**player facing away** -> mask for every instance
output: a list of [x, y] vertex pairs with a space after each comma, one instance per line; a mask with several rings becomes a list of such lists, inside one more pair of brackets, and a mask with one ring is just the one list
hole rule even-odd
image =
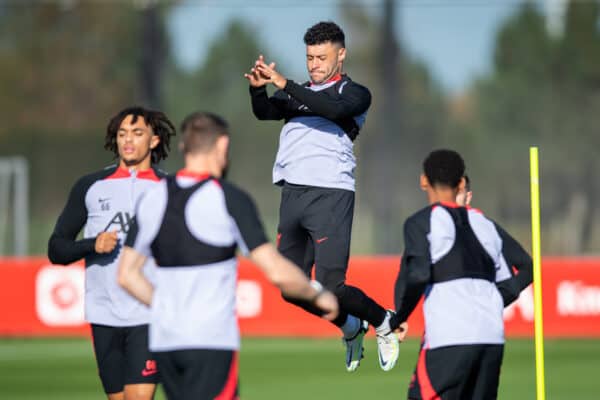
[[[353, 151], [353, 143], [364, 123], [371, 101], [371, 94], [367, 88], [351, 80], [342, 70], [346, 55], [345, 34], [334, 22], [321, 22], [308, 29], [304, 37], [307, 65], [310, 80], [302, 85], [287, 79], [275, 69], [275, 63], [267, 64], [261, 54], [246, 77], [250, 84], [250, 93], [253, 112], [259, 120], [284, 120], [273, 170], [273, 183], [282, 187], [278, 233], [278, 249], [285, 256], [302, 267], [306, 275], [310, 276], [314, 264], [316, 280], [337, 295], [340, 305], [340, 315], [332, 322], [342, 330], [346, 349], [346, 369], [353, 372], [359, 365], [363, 351], [363, 338], [370, 324], [376, 329], [380, 367], [386, 371], [392, 369], [398, 358], [399, 346], [397, 336], [389, 331], [389, 322], [392, 312], [386, 310], [358, 288], [346, 284], [355, 196], [355, 157]], [[308, 304], [287, 298], [285, 299], [318, 316], [318, 311]], [[266, 86], [269, 82], [278, 89], [271, 98], [267, 94]]]
[[392, 328], [407, 320], [423, 295], [424, 302], [425, 333], [416, 369], [409, 387], [408, 399], [486, 399], [496, 399], [504, 346], [503, 299], [496, 285], [515, 280], [503, 255], [504, 242], [496, 225], [477, 210], [460, 206], [455, 202], [458, 192], [464, 189], [464, 162], [459, 154], [450, 150], [435, 150], [424, 160], [421, 187], [427, 194], [430, 205], [409, 217], [404, 226], [405, 247], [400, 272], [396, 282], [395, 295], [397, 311], [390, 323]]
[[[510, 269], [511, 274], [513, 278], [504, 280], [496, 284], [502, 296], [505, 307], [518, 299], [520, 293], [532, 283], [533, 277], [533, 261], [530, 256], [515, 239], [502, 228], [494, 222], [496, 229], [502, 240], [502, 254]], [[460, 189], [455, 200], [457, 204], [471, 210], [480, 211], [472, 208], [471, 203], [473, 195], [470, 179], [468, 175], [464, 175], [464, 188]]]
[[[328, 291], [314, 288], [301, 270], [277, 252], [276, 248], [268, 242], [253, 200], [241, 189], [223, 180], [222, 176], [228, 162], [229, 137], [227, 122], [211, 113], [194, 113], [183, 121], [181, 129], [183, 137], [182, 148], [185, 160], [185, 168], [162, 182], [142, 199], [136, 209], [137, 228], [129, 233], [119, 268], [119, 283], [140, 301], [151, 306], [149, 344], [157, 359], [166, 393], [170, 400], [237, 399], [239, 333], [235, 311], [235, 300], [237, 269], [236, 248], [240, 248], [287, 297], [300, 299], [316, 308], [327, 319], [336, 318], [338, 310], [336, 297]], [[142, 273], [142, 267], [149, 256], [154, 257], [158, 266], [156, 284], [152, 284]]]
[[[48, 256], [52, 263], [66, 265], [85, 258], [85, 318], [91, 325], [93, 342], [99, 374], [104, 390], [110, 400], [131, 399], [144, 400], [153, 398], [158, 375], [155, 361], [148, 349], [147, 332], [150, 314], [148, 307], [133, 298], [117, 284], [117, 265], [124, 240], [134, 216], [134, 205], [146, 191], [156, 185], [164, 174], [154, 166], [167, 156], [171, 137], [175, 134], [175, 127], [163, 113], [132, 106], [121, 111], [108, 123], [104, 148], [114, 153], [118, 160], [117, 164], [80, 178], [72, 189], [64, 209], [59, 217], [48, 244]], [[152, 273], [154, 265], [146, 265], [145, 272]], [[83, 239], [77, 240], [78, 233], [83, 229]]]

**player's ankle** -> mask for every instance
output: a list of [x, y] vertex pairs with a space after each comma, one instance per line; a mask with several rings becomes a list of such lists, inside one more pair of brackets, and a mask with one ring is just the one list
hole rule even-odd
[[348, 314], [346, 322], [340, 327], [342, 331], [345, 338], [348, 339], [356, 336], [359, 331], [361, 327], [361, 322], [358, 318]]
[[381, 324], [375, 327], [376, 334], [383, 335], [385, 335], [391, 332], [390, 321], [392, 314], [391, 312], [386, 312], [385, 318]]

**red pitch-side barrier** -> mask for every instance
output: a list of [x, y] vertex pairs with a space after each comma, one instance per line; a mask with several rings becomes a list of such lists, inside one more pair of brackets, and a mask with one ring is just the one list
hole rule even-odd
[[[80, 264], [68, 267], [53, 266], [45, 258], [0, 259], [0, 336], [16, 336], [89, 335], [89, 326], [83, 321], [84, 269]], [[546, 337], [600, 337], [600, 259], [590, 258], [545, 258], [543, 262], [544, 329]], [[277, 289], [268, 283], [258, 269], [247, 260], [242, 259], [239, 267], [238, 305], [239, 322], [243, 334], [249, 336], [339, 336], [338, 330], [329, 323], [312, 316], [282, 300]], [[399, 266], [399, 257], [353, 257], [350, 262], [348, 282], [359, 287], [386, 307], [393, 308], [393, 288]], [[533, 336], [533, 292], [531, 287], [523, 292], [519, 300], [505, 311], [506, 331], [508, 336]], [[411, 336], [420, 336], [423, 331], [423, 320], [421, 310], [417, 309], [409, 321]]]

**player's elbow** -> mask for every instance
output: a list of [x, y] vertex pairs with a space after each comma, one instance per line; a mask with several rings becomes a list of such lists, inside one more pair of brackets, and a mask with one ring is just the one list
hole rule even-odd
[[57, 265], [61, 265], [62, 264], [60, 261], [60, 260], [55, 253], [49, 246], [47, 254], [49, 261], [53, 264]]
[[267, 119], [266, 117], [266, 113], [263, 112], [260, 108], [254, 107], [253, 106], [252, 110], [255, 117], [259, 120], [263, 120]]
[[47, 255], [49, 260], [52, 264], [59, 265], [65, 265], [69, 264], [69, 262], [65, 257], [61, 256], [61, 252], [59, 251], [58, 246], [56, 242], [52, 237], [49, 241], [48, 246]]
[[261, 121], [276, 120], [282, 119], [281, 118], [281, 117], [272, 113], [267, 112], [260, 110], [253, 110], [253, 112], [256, 118]]

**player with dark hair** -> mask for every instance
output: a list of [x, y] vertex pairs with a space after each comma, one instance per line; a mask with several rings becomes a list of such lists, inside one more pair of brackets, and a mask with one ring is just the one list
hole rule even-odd
[[[356, 161], [353, 150], [353, 143], [365, 121], [366, 115], [371, 103], [371, 94], [367, 88], [351, 80], [342, 70], [346, 54], [344, 32], [334, 22], [321, 22], [308, 29], [304, 37], [307, 67], [311, 80], [301, 85], [286, 78], [275, 69], [275, 63], [267, 64], [261, 54], [246, 77], [249, 81], [252, 109], [258, 120], [285, 120], [280, 136], [279, 146], [273, 170], [273, 183], [282, 187], [278, 233], [278, 249], [297, 265], [302, 265], [305, 273], [310, 276], [314, 263], [316, 279], [337, 295], [340, 305], [340, 316], [332, 322], [342, 330], [346, 347], [346, 367], [349, 372], [357, 369], [363, 354], [363, 339], [370, 323], [376, 329], [380, 367], [386, 371], [394, 367], [400, 349], [395, 334], [381, 334], [389, 331], [388, 322], [392, 312], [386, 310], [358, 288], [346, 284], [355, 196], [355, 171]], [[314, 314], [319, 314], [312, 306], [290, 299], [285, 299]], [[271, 98], [267, 94], [266, 86], [269, 82], [278, 89]]]
[[[520, 293], [532, 283], [533, 277], [533, 261], [529, 255], [516, 240], [509, 235], [504, 229], [496, 224], [496, 228], [502, 240], [502, 253], [507, 263], [510, 267], [512, 278], [496, 283], [497, 286], [503, 298], [505, 307], [509, 305], [517, 299]], [[465, 184], [463, 189], [459, 190], [456, 200], [457, 205], [471, 209], [471, 204], [473, 193], [471, 187], [470, 179], [465, 173], [464, 178]]]
[[420, 181], [421, 187], [427, 194], [430, 205], [409, 217], [404, 226], [405, 249], [395, 290], [396, 312], [390, 322], [392, 330], [404, 324], [423, 295], [424, 297], [425, 332], [417, 366], [411, 382], [408, 395], [408, 399], [496, 399], [503, 354], [504, 334], [503, 310], [505, 302], [495, 283], [515, 280], [503, 255], [503, 246], [511, 245], [503, 241], [495, 224], [484, 216], [480, 211], [459, 206], [455, 201], [458, 192], [464, 189], [465, 163], [458, 153], [450, 150], [435, 150], [425, 160]]
[[123, 122], [129, 118], [132, 124], [136, 124], [140, 117], [147, 127], [151, 128], [153, 134], [158, 140], [153, 142], [150, 149], [150, 160], [151, 164], [156, 164], [167, 157], [170, 147], [170, 137], [175, 135], [175, 127], [163, 112], [150, 110], [137, 106], [125, 108], [110, 120], [107, 129], [104, 148], [114, 153], [116, 158], [120, 158], [123, 163], [135, 163], [135, 159], [125, 157], [119, 152], [118, 141]]
[[[156, 168], [155, 163], [167, 157], [171, 137], [176, 134], [174, 126], [163, 113], [139, 107], [130, 107], [123, 110], [110, 120], [106, 134], [105, 148], [115, 153], [119, 163], [78, 179], [72, 189], [64, 209], [59, 217], [48, 244], [48, 255], [51, 263], [67, 265], [84, 257], [86, 266], [85, 279], [85, 318], [91, 325], [93, 342], [99, 374], [105, 392], [110, 400], [133, 399], [145, 400], [153, 398], [158, 377], [157, 368], [147, 344], [147, 325], [149, 321], [149, 311], [147, 307], [133, 298], [117, 284], [117, 265], [123, 242], [134, 216], [134, 205], [148, 189], [156, 185], [165, 174]], [[151, 275], [155, 266], [146, 265], [145, 271]], [[84, 228], [83, 239], [77, 240], [78, 233]]]
[[[136, 228], [129, 233], [119, 268], [119, 283], [140, 301], [151, 306], [149, 344], [157, 359], [166, 393], [170, 400], [233, 400], [238, 398], [238, 365], [239, 333], [235, 311], [235, 299], [237, 271], [236, 248], [240, 248], [286, 295], [309, 303], [328, 319], [337, 317], [337, 300], [332, 293], [312, 287], [302, 271], [287, 260], [268, 242], [254, 203], [248, 194], [221, 178], [228, 163], [229, 131], [227, 124], [222, 118], [210, 113], [194, 113], [183, 122], [182, 147], [186, 167], [162, 182], [140, 201], [136, 209]], [[152, 284], [141, 272], [146, 258], [154, 256], [158, 267], [156, 285]]]

